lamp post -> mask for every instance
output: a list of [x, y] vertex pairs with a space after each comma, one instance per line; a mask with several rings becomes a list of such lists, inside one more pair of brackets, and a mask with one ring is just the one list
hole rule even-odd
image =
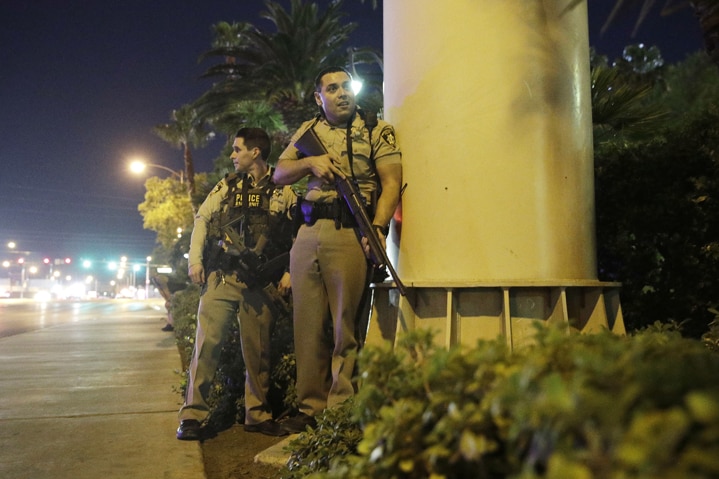
[[184, 184], [184, 173], [182, 170], [176, 171], [166, 166], [152, 163], [148, 163], [142, 160], [134, 160], [130, 163], [129, 167], [132, 172], [138, 174], [144, 172], [147, 167], [152, 167], [162, 169], [172, 174], [170, 175], [177, 177], [180, 182]]
[[20, 289], [20, 299], [24, 298], [24, 293], [26, 286], [26, 270], [25, 257], [31, 253], [28, 251], [23, 251], [17, 250], [17, 244], [13, 241], [9, 241], [6, 246], [12, 253], [22, 255], [22, 256], [18, 258], [17, 263], [21, 266]]
[[24, 258], [19, 258], [18, 261], [21, 266], [21, 275], [20, 294], [20, 298], [23, 299], [24, 297], [24, 293], [26, 285], [26, 268]]
[[150, 299], [150, 262], [152, 258], [151, 256], [147, 256], [146, 259], [146, 267], [145, 288], [145, 297], [146, 299]]

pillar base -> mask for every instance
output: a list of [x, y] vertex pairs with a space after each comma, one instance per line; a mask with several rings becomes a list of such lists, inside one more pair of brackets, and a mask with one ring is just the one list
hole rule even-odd
[[520, 280], [516, 281], [487, 281], [457, 284], [407, 284], [408, 294], [401, 297], [392, 283], [372, 284], [372, 302], [365, 344], [378, 344], [386, 340], [394, 343], [399, 335], [417, 328], [428, 328], [435, 331], [435, 342], [449, 348], [456, 345], [474, 346], [479, 339], [492, 340], [503, 336], [511, 349], [532, 343], [536, 324], [568, 323], [571, 331], [586, 333], [609, 330], [616, 334], [626, 334], [619, 297], [621, 283], [590, 280]]

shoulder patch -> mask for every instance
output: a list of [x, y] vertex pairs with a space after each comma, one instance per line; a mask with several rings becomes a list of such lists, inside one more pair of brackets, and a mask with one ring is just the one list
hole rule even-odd
[[387, 144], [393, 148], [396, 148], [396, 138], [394, 130], [392, 126], [386, 126], [381, 130], [380, 136]]
[[213, 189], [211, 193], [211, 194], [215, 194], [220, 191], [220, 190], [222, 187], [222, 181], [221, 181], [216, 184], [216, 185]]

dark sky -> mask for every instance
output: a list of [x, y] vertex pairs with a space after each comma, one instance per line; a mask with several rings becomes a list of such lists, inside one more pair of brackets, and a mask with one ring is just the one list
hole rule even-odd
[[[258, 17], [265, 5], [259, 0], [115, 0], [0, 0], [0, 242], [0, 257], [10, 239], [18, 243], [18, 249], [32, 251], [40, 255], [87, 257], [97, 259], [117, 258], [122, 255], [143, 259], [153, 249], [155, 233], [143, 230], [137, 206], [144, 198], [143, 178], [131, 176], [126, 169], [127, 160], [136, 154], [176, 170], [182, 169], [182, 154], [151, 133], [152, 126], [168, 121], [171, 110], [196, 99], [210, 84], [198, 77], [209, 64], [197, 64], [199, 55], [209, 49], [212, 38], [210, 26], [220, 21], [250, 21], [268, 30], [271, 25]], [[688, 54], [702, 48], [698, 24], [689, 10], [664, 19], [655, 12], [633, 39], [630, 34], [636, 14], [615, 25], [602, 37], [597, 34], [608, 13], [609, 0], [590, 0], [590, 43], [601, 53], [616, 59], [626, 44], [643, 42], [658, 46], [669, 63], [681, 60]], [[344, 8], [359, 26], [352, 39], [352, 46], [371, 46], [382, 49], [381, 8], [372, 11], [370, 1], [346, 0]], [[197, 171], [209, 171], [221, 145], [219, 140], [196, 153]], [[154, 174], [166, 175], [162, 170], [154, 169]]]

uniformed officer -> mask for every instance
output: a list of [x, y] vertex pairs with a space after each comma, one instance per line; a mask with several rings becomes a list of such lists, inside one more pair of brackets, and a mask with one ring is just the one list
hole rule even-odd
[[[366, 256], [355, 232], [356, 223], [337, 193], [334, 181], [336, 175], [356, 181], [369, 206], [369, 212], [380, 238], [384, 243], [388, 225], [399, 201], [402, 176], [401, 155], [392, 126], [383, 121], [366, 121], [356, 104], [349, 72], [339, 67], [329, 67], [320, 72], [315, 81], [315, 99], [320, 111], [316, 118], [302, 124], [281, 156], [273, 178], [277, 184], [291, 184], [309, 175], [307, 194], [301, 206], [305, 222], [300, 228], [291, 251], [290, 268], [292, 275], [295, 347], [297, 366], [297, 387], [299, 414], [281, 423], [289, 433], [300, 432], [317, 424], [314, 417], [324, 409], [340, 403], [355, 392], [352, 380], [358, 343], [356, 336], [357, 317], [368, 282], [369, 267]], [[329, 154], [303, 157], [294, 143], [312, 127]]]
[[286, 434], [273, 417], [267, 398], [270, 375], [270, 330], [272, 319], [270, 303], [262, 288], [270, 282], [277, 282], [277, 290], [284, 295], [290, 290], [290, 278], [287, 269], [288, 252], [292, 243], [292, 215], [297, 198], [290, 186], [276, 186], [272, 180], [272, 169], [265, 163], [270, 151], [270, 141], [266, 131], [256, 128], [242, 128], [237, 132], [231, 155], [236, 171], [220, 181], [199, 208], [195, 218], [189, 254], [189, 276], [194, 283], [203, 285], [198, 311], [196, 339], [190, 367], [185, 401], [179, 412], [180, 425], [177, 431], [177, 439], [194, 440], [199, 439], [202, 423], [209, 417], [209, 407], [207, 402], [223, 344], [232, 321], [239, 319], [242, 352], [246, 370], [245, 393], [245, 430], [277, 436]]

